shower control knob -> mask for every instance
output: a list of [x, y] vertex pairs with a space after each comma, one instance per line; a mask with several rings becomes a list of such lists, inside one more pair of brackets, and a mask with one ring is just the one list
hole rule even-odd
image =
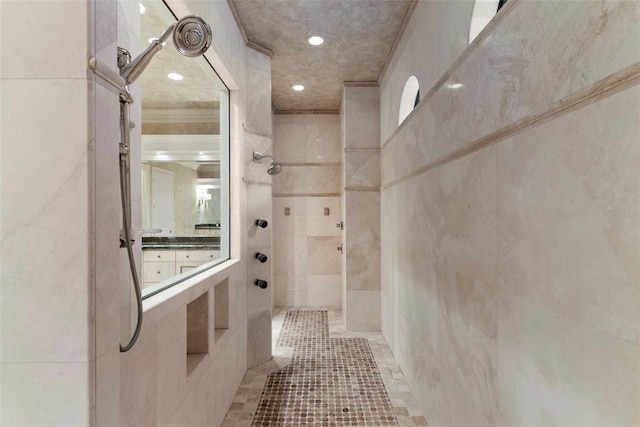
[[268, 258], [266, 255], [259, 252], [258, 251], [255, 255], [255, 258], [259, 260], [261, 263], [265, 263], [268, 259]]
[[268, 221], [261, 219], [256, 219], [254, 224], [262, 228], [267, 228], [268, 224]]
[[268, 282], [264, 280], [258, 279], [256, 279], [254, 283], [255, 285], [262, 289], [266, 289], [268, 286]]

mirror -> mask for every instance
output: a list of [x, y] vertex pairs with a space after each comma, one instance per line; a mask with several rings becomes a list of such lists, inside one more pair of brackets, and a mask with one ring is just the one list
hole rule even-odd
[[[142, 133], [142, 201], [143, 296], [153, 294], [229, 257], [229, 189], [228, 185], [229, 107], [229, 92], [205, 57], [190, 58], [183, 56], [172, 45], [170, 37], [161, 52], [156, 55], [141, 77]], [[141, 47], [145, 49], [151, 39], [157, 37], [176, 20], [166, 5], [157, 1], [141, 2]]]

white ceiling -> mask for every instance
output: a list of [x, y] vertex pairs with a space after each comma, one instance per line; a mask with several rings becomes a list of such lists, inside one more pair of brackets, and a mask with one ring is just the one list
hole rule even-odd
[[[273, 52], [272, 65], [272, 101], [277, 112], [322, 111], [335, 112], [339, 111], [342, 82], [378, 82], [398, 36], [415, 4], [415, 0], [228, 0], [249, 43], [265, 47]], [[312, 46], [307, 42], [308, 38], [315, 35], [322, 37], [325, 43], [320, 46]], [[305, 86], [304, 92], [292, 91], [293, 84], [301, 84]]]

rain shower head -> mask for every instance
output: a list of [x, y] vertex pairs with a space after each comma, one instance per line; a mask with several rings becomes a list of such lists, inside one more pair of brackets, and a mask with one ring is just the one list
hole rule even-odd
[[264, 158], [270, 158], [271, 162], [270, 166], [267, 170], [268, 175], [275, 175], [280, 173], [283, 169], [282, 165], [274, 161], [272, 156], [267, 154], [263, 154], [259, 152], [253, 151], [253, 161], [258, 163]]
[[207, 50], [211, 43], [212, 39], [212, 32], [210, 26], [200, 17], [193, 15], [189, 15], [180, 19], [177, 23], [173, 24], [166, 29], [159, 38], [153, 39], [148, 47], [137, 57], [129, 63], [120, 65], [120, 74], [125, 80], [127, 84], [131, 84], [141, 75], [148, 65], [155, 54], [162, 49], [162, 44], [173, 34], [174, 45], [181, 54], [190, 57], [195, 57], [201, 55]]

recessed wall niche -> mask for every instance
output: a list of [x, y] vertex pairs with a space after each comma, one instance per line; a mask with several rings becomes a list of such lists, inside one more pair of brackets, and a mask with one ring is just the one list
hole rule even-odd
[[208, 291], [187, 304], [187, 376], [189, 376], [202, 360], [205, 358], [209, 351], [209, 293]]
[[219, 340], [227, 331], [229, 327], [229, 290], [228, 279], [215, 286], [214, 291], [214, 343], [219, 341]]

